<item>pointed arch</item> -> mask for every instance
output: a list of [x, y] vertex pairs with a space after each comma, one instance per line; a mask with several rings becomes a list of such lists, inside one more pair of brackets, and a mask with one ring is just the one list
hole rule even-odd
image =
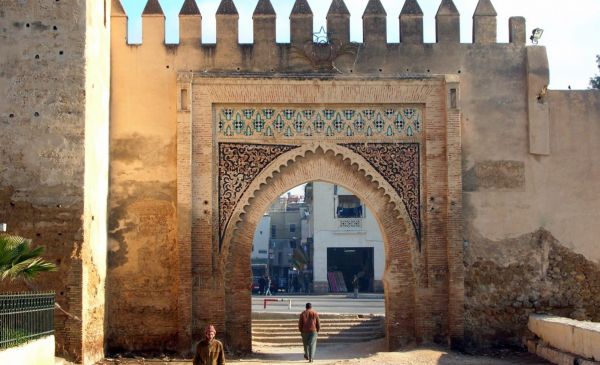
[[417, 243], [416, 235], [409, 215], [401, 198], [394, 189], [363, 157], [344, 147], [328, 144], [316, 144], [287, 152], [278, 158], [254, 180], [235, 208], [230, 224], [224, 236], [221, 262], [225, 273], [225, 304], [227, 341], [237, 349], [251, 350], [251, 334], [248, 330], [251, 326], [251, 296], [247, 288], [250, 266], [250, 257], [253, 235], [260, 218], [276, 198], [282, 193], [296, 186], [309, 181], [322, 181], [341, 185], [353, 192], [369, 207], [378, 222], [383, 235], [386, 255], [383, 282], [385, 291], [386, 331], [389, 348], [414, 342], [417, 337], [414, 323], [416, 276], [414, 272]]

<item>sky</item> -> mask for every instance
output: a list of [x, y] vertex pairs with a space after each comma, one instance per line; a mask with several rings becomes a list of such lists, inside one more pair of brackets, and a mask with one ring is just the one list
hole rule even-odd
[[[600, 73], [596, 61], [596, 55], [600, 53], [600, 0], [573, 0], [566, 2], [543, 0], [491, 0], [498, 14], [498, 42], [508, 42], [508, 17], [513, 16], [525, 16], [527, 23], [527, 36], [535, 28], [542, 28], [544, 32], [539, 44], [547, 47], [550, 69], [550, 89], [585, 89], [589, 87], [589, 78]], [[203, 16], [203, 43], [215, 43], [215, 13], [220, 0], [196, 0]], [[252, 13], [258, 0], [233, 0], [240, 14], [240, 43], [252, 43]], [[294, 0], [271, 0], [277, 14], [277, 41], [281, 43], [289, 42], [289, 16]], [[469, 44], [472, 40], [472, 16], [478, 0], [453, 0], [461, 15], [461, 42]], [[130, 43], [139, 43], [141, 28], [140, 15], [146, 0], [121, 0], [130, 20]], [[167, 18], [167, 43], [177, 43], [178, 35], [177, 14], [184, 0], [159, 0]], [[424, 42], [435, 43], [435, 16], [441, 0], [420, 0], [419, 3], [424, 13]], [[344, 0], [351, 13], [351, 41], [362, 42], [362, 14], [369, 0]], [[395, 43], [399, 40], [398, 16], [404, 3], [402, 0], [381, 0], [388, 15], [388, 42]], [[313, 11], [315, 32], [326, 25], [325, 17], [332, 0], [308, 0]]]

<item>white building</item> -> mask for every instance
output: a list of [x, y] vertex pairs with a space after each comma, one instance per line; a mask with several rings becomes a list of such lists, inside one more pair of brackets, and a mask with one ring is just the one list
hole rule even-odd
[[383, 291], [382, 279], [385, 263], [384, 246], [380, 228], [374, 216], [358, 198], [349, 191], [339, 186], [321, 182], [312, 182], [312, 210], [308, 218], [310, 227], [306, 231], [313, 234], [314, 250], [313, 261], [313, 287], [315, 292], [330, 292], [330, 284], [328, 280], [328, 272], [338, 271], [342, 272], [347, 289], [352, 290], [352, 280], [354, 275], [359, 276], [360, 291]]
[[271, 224], [271, 217], [267, 212], [261, 219], [255, 231], [253, 242], [252, 252], [251, 256], [251, 260], [253, 264], [266, 264], [268, 260], [268, 254], [270, 234]]

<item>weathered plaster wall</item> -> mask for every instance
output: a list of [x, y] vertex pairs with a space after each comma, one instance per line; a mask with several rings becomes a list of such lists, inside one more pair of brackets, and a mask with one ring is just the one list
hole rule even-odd
[[[465, 196], [473, 211], [467, 224], [489, 239], [500, 240], [535, 231], [539, 227], [544, 227], [550, 231], [566, 246], [600, 264], [600, 249], [597, 244], [597, 230], [591, 229], [600, 217], [600, 211], [594, 208], [600, 204], [600, 190], [595, 182], [600, 176], [600, 168], [596, 157], [600, 151], [599, 139], [600, 135], [598, 91], [549, 91], [546, 99], [550, 112], [550, 155], [534, 155], [528, 153], [527, 120], [518, 117], [517, 103], [512, 102], [510, 107], [503, 107], [500, 103], [508, 102], [495, 92], [486, 100], [478, 101], [474, 108], [479, 111], [488, 110], [486, 114], [478, 112], [473, 114], [465, 112], [463, 131], [465, 146]], [[510, 85], [499, 85], [494, 90], [501, 89]], [[476, 123], [482, 127], [478, 131]]]
[[[532, 130], [526, 118], [517, 118], [516, 101], [510, 102], [511, 107], [501, 107], [507, 100], [496, 91], [509, 87], [495, 82], [490, 97], [472, 104], [477, 113], [468, 113], [469, 105], [463, 104], [465, 115], [463, 127], [464, 154], [464, 222], [467, 302], [466, 331], [468, 342], [473, 345], [506, 344], [519, 344], [526, 329], [526, 315], [539, 310], [580, 319], [598, 320], [597, 304], [600, 297], [600, 288], [596, 285], [600, 259], [596, 223], [600, 218], [600, 185], [596, 184], [600, 176], [600, 167], [596, 157], [600, 151], [600, 94], [596, 91], [548, 91], [544, 101], [548, 111], [549, 155], [531, 154], [528, 133]], [[466, 95], [462, 101], [471, 99]]]
[[547, 99], [549, 105], [550, 127], [550, 142], [551, 154], [546, 158], [542, 158], [538, 168], [538, 194], [543, 207], [540, 220], [564, 246], [600, 265], [600, 242], [597, 224], [600, 220], [600, 132], [600, 91], [594, 90], [584, 91], [549, 91]]
[[112, 62], [110, 152], [111, 160], [110, 181], [107, 306], [107, 345], [110, 350], [144, 350], [161, 351], [174, 348], [177, 337], [177, 264], [175, 211], [176, 197], [176, 98], [168, 96], [176, 94], [174, 64], [176, 52], [167, 52], [162, 42], [164, 38], [163, 17], [150, 16], [144, 20], [144, 42], [147, 47], [125, 47], [125, 18], [113, 18], [112, 41]]
[[82, 297], [83, 311], [82, 315], [83, 325], [82, 332], [83, 364], [92, 364], [104, 357], [105, 337], [105, 289], [107, 250], [107, 213], [108, 191], [109, 151], [110, 66], [110, 2], [103, 0], [86, 1], [85, 88], [85, 143], [84, 201], [83, 220], [84, 244], [82, 250], [83, 263], [82, 270]]
[[[89, 0], [85, 2], [69, 1], [3, 1], [0, 10], [0, 135], [2, 139], [0, 158], [0, 221], [8, 223], [9, 232], [35, 239], [34, 243], [46, 246], [46, 258], [59, 266], [58, 272], [44, 274], [33, 284], [37, 289], [56, 290], [58, 304], [73, 316], [56, 311], [55, 325], [58, 353], [72, 360], [91, 362], [103, 356], [103, 289], [104, 263], [103, 235], [106, 213], [107, 160], [106, 155], [108, 119], [107, 79], [109, 63], [108, 23], [104, 21], [105, 1]], [[26, 289], [12, 285], [3, 289]]]

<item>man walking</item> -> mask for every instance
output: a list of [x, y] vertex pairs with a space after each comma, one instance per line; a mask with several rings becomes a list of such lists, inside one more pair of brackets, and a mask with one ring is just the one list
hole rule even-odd
[[302, 312], [299, 318], [298, 327], [302, 337], [304, 352], [304, 358], [310, 362], [313, 362], [316, 349], [317, 337], [318, 332], [320, 329], [320, 325], [318, 313], [312, 309], [312, 303], [306, 303], [306, 310]]
[[198, 343], [193, 361], [193, 365], [225, 365], [225, 357], [222, 343], [219, 340], [215, 339], [216, 333], [216, 328], [212, 325], [208, 325], [205, 330], [205, 338]]
[[267, 281], [267, 285], [265, 293], [265, 296], [271, 296], [272, 294], [270, 289], [271, 287], [272, 281], [270, 276], [268, 276]]

